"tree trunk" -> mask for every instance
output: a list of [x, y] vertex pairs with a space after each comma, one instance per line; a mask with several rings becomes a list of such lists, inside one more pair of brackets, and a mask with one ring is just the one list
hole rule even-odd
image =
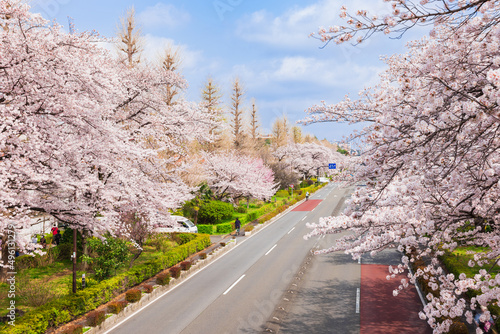
[[249, 209], [250, 197], [249, 195], [247, 198], [247, 211]]
[[[4, 265], [8, 264], [8, 244], [7, 246], [8, 235], [5, 231], [1, 239], [2, 244], [1, 245], [1, 259]], [[4, 267], [0, 267], [0, 282], [4, 282], [7, 278], [7, 273], [9, 272], [9, 268], [6, 266], [2, 266]]]
[[134, 255], [130, 262], [129, 267], [129, 269], [131, 269], [135, 260], [142, 254], [143, 250], [141, 249], [140, 248], [136, 254], [134, 254]]

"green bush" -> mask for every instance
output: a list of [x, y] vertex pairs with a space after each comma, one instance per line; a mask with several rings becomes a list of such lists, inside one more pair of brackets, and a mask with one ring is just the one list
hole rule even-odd
[[260, 216], [259, 214], [261, 210], [257, 210], [247, 214], [245, 217], [245, 222], [250, 222], [256, 219]]
[[291, 194], [287, 191], [289, 190], [281, 190], [277, 191], [277, 192], [275, 196], [280, 197], [287, 197]]
[[188, 233], [172, 233], [171, 236], [172, 240], [178, 244], [178, 245], [182, 245], [186, 244], [195, 239], [196, 239], [196, 234]]
[[202, 260], [207, 258], [207, 254], [204, 252], [203, 252], [199, 254], [200, 259], [202, 259]]
[[59, 258], [60, 251], [59, 247], [52, 247], [49, 249], [42, 250], [46, 253], [44, 255], [40, 255], [36, 253], [18, 256], [16, 259], [16, 269], [19, 271], [26, 269], [43, 267], [51, 264]]
[[109, 237], [103, 241], [97, 238], [91, 238], [87, 239], [88, 245], [90, 250], [98, 255], [94, 257], [83, 255], [84, 260], [92, 264], [92, 267], [95, 273], [95, 278], [98, 280], [102, 280], [116, 274], [116, 270], [125, 264], [128, 258], [130, 253], [125, 241], [114, 237]]
[[225, 219], [229, 219], [233, 216], [234, 210], [233, 206], [229, 203], [218, 201], [211, 201], [204, 203], [201, 207], [199, 211], [198, 218], [198, 222], [202, 224], [216, 224], [220, 223]]
[[156, 283], [162, 286], [167, 285], [169, 284], [171, 277], [170, 278], [170, 273], [166, 272], [167, 273], [162, 273], [157, 276], [156, 279]]
[[227, 234], [232, 232], [233, 230], [233, 225], [230, 223], [223, 223], [225, 224], [220, 224], [216, 225], [216, 233], [221, 234]]
[[121, 312], [127, 305], [128, 304], [126, 300], [120, 300], [122, 301], [117, 301], [109, 303], [108, 306], [108, 312], [110, 313], [117, 314]]
[[68, 243], [65, 243], [63, 244], [58, 245], [60, 246], [54, 247], [59, 249], [59, 255], [58, 260], [70, 260], [73, 252], [73, 245]]
[[50, 328], [58, 327], [70, 321], [75, 318], [95, 309], [101, 305], [110, 301], [117, 295], [153, 276], [159, 272], [186, 259], [188, 256], [206, 248], [211, 244], [209, 235], [201, 234], [196, 239], [184, 245], [179, 246], [165, 253], [158, 258], [142, 265], [138, 265], [123, 273], [109, 279], [102, 281], [94, 286], [83, 290], [49, 302], [25, 314], [16, 320], [16, 326], [4, 325], [0, 327], [0, 333], [17, 334], [33, 334], [44, 333]]
[[215, 225], [197, 225], [198, 229], [198, 232], [203, 234], [207, 234], [211, 235], [215, 233], [214, 230]]
[[150, 237], [146, 242], [145, 245], [154, 247], [155, 250], [159, 252], [159, 251], [164, 252], [172, 248], [172, 241], [165, 234], [161, 233], [153, 233]]
[[87, 318], [88, 325], [92, 327], [96, 327], [100, 325], [103, 321], [104, 323], [106, 313], [104, 311], [100, 310], [96, 310], [89, 313], [88, 314], [86, 318]]
[[247, 210], [246, 206], [239, 206], [236, 208], [236, 212], [239, 213], [247, 213], [248, 209]]
[[142, 292], [141, 290], [137, 288], [133, 288], [133, 289], [128, 290], [125, 295], [125, 298], [127, 302], [132, 303], [138, 302], [141, 298], [142, 296]]

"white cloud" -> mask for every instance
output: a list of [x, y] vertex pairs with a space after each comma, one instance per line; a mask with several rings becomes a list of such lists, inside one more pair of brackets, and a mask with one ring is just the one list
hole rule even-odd
[[389, 12], [387, 3], [377, 1], [355, 0], [348, 1], [344, 0], [321, 0], [314, 4], [306, 7], [296, 6], [279, 16], [275, 16], [265, 10], [258, 11], [244, 17], [238, 22], [238, 26], [236, 31], [239, 36], [248, 41], [259, 42], [280, 47], [301, 47], [305, 45], [317, 45], [318, 41], [312, 41], [308, 37], [308, 33], [317, 32], [320, 26], [328, 26], [336, 24], [341, 24], [344, 22], [339, 18], [340, 8], [343, 4], [347, 4], [349, 10], [354, 11], [358, 9], [363, 9], [368, 11], [369, 13], [381, 16]]
[[170, 49], [174, 51], [178, 50], [181, 62], [181, 71], [196, 68], [203, 59], [202, 51], [194, 50], [190, 49], [187, 45], [178, 44], [173, 40], [168, 38], [155, 36], [148, 34], [145, 36], [143, 57], [152, 62], [157, 62], [164, 54], [165, 50]]
[[169, 27], [171, 28], [179, 26], [189, 22], [191, 18], [190, 14], [178, 8], [171, 4], [165, 4], [160, 2], [153, 6], [149, 6], [144, 10], [137, 14], [138, 21], [142, 26], [152, 28], [165, 27]]
[[[339, 62], [334, 59], [320, 59], [312, 57], [298, 56], [288, 56], [282, 58], [250, 65], [238, 65], [233, 67], [233, 76], [239, 76], [250, 91], [268, 90], [271, 86], [276, 94], [288, 95], [292, 89], [303, 90], [306, 95], [316, 88], [319, 91], [331, 91], [340, 89], [343, 91], [348, 91], [355, 93], [362, 87], [370, 86], [376, 84], [379, 80], [378, 75], [385, 69], [385, 64], [380, 62], [376, 65], [367, 65], [352, 63], [347, 64]], [[280, 87], [282, 87], [282, 92], [280, 92]]]

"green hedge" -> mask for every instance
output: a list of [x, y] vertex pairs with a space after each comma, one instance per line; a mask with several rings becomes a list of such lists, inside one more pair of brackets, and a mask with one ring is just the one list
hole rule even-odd
[[215, 233], [215, 225], [197, 225], [198, 229], [198, 233], [207, 234], [211, 235]]
[[200, 234], [195, 240], [175, 248], [167, 252], [163, 255], [142, 265], [135, 266], [130, 270], [86, 289], [54, 300], [25, 314], [20, 318], [16, 319], [15, 326], [5, 325], [0, 328], [0, 333], [19, 334], [33, 334], [44, 333], [48, 328], [57, 327], [70, 321], [86, 313], [95, 309], [99, 306], [112, 300], [115, 296], [132, 287], [155, 275], [161, 271], [174, 265], [182, 261], [191, 255], [206, 248], [211, 244], [209, 235]]
[[224, 234], [231, 233], [233, 230], [233, 225], [230, 223], [223, 223], [225, 224], [220, 224], [216, 225], [216, 233], [220, 234]]
[[203, 204], [200, 209], [198, 215], [198, 222], [202, 224], [216, 224], [221, 223], [223, 219], [227, 219], [232, 218], [234, 211], [233, 206], [229, 203], [218, 201], [210, 201]]

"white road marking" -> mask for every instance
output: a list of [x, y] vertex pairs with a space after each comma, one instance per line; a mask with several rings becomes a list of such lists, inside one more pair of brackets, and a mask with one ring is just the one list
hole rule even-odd
[[357, 288], [356, 299], [356, 313], [359, 314], [360, 312], [360, 288]]
[[294, 226], [287, 234], [290, 234], [295, 228]]
[[224, 295], [225, 295], [240, 282], [245, 276], [246, 275], [242, 275], [239, 279], [230, 286], [223, 294]]
[[278, 244], [275, 245], [266, 253], [265, 254], [266, 257], [277, 245]]
[[308, 217], [306, 216], [301, 220], [303, 221]]

